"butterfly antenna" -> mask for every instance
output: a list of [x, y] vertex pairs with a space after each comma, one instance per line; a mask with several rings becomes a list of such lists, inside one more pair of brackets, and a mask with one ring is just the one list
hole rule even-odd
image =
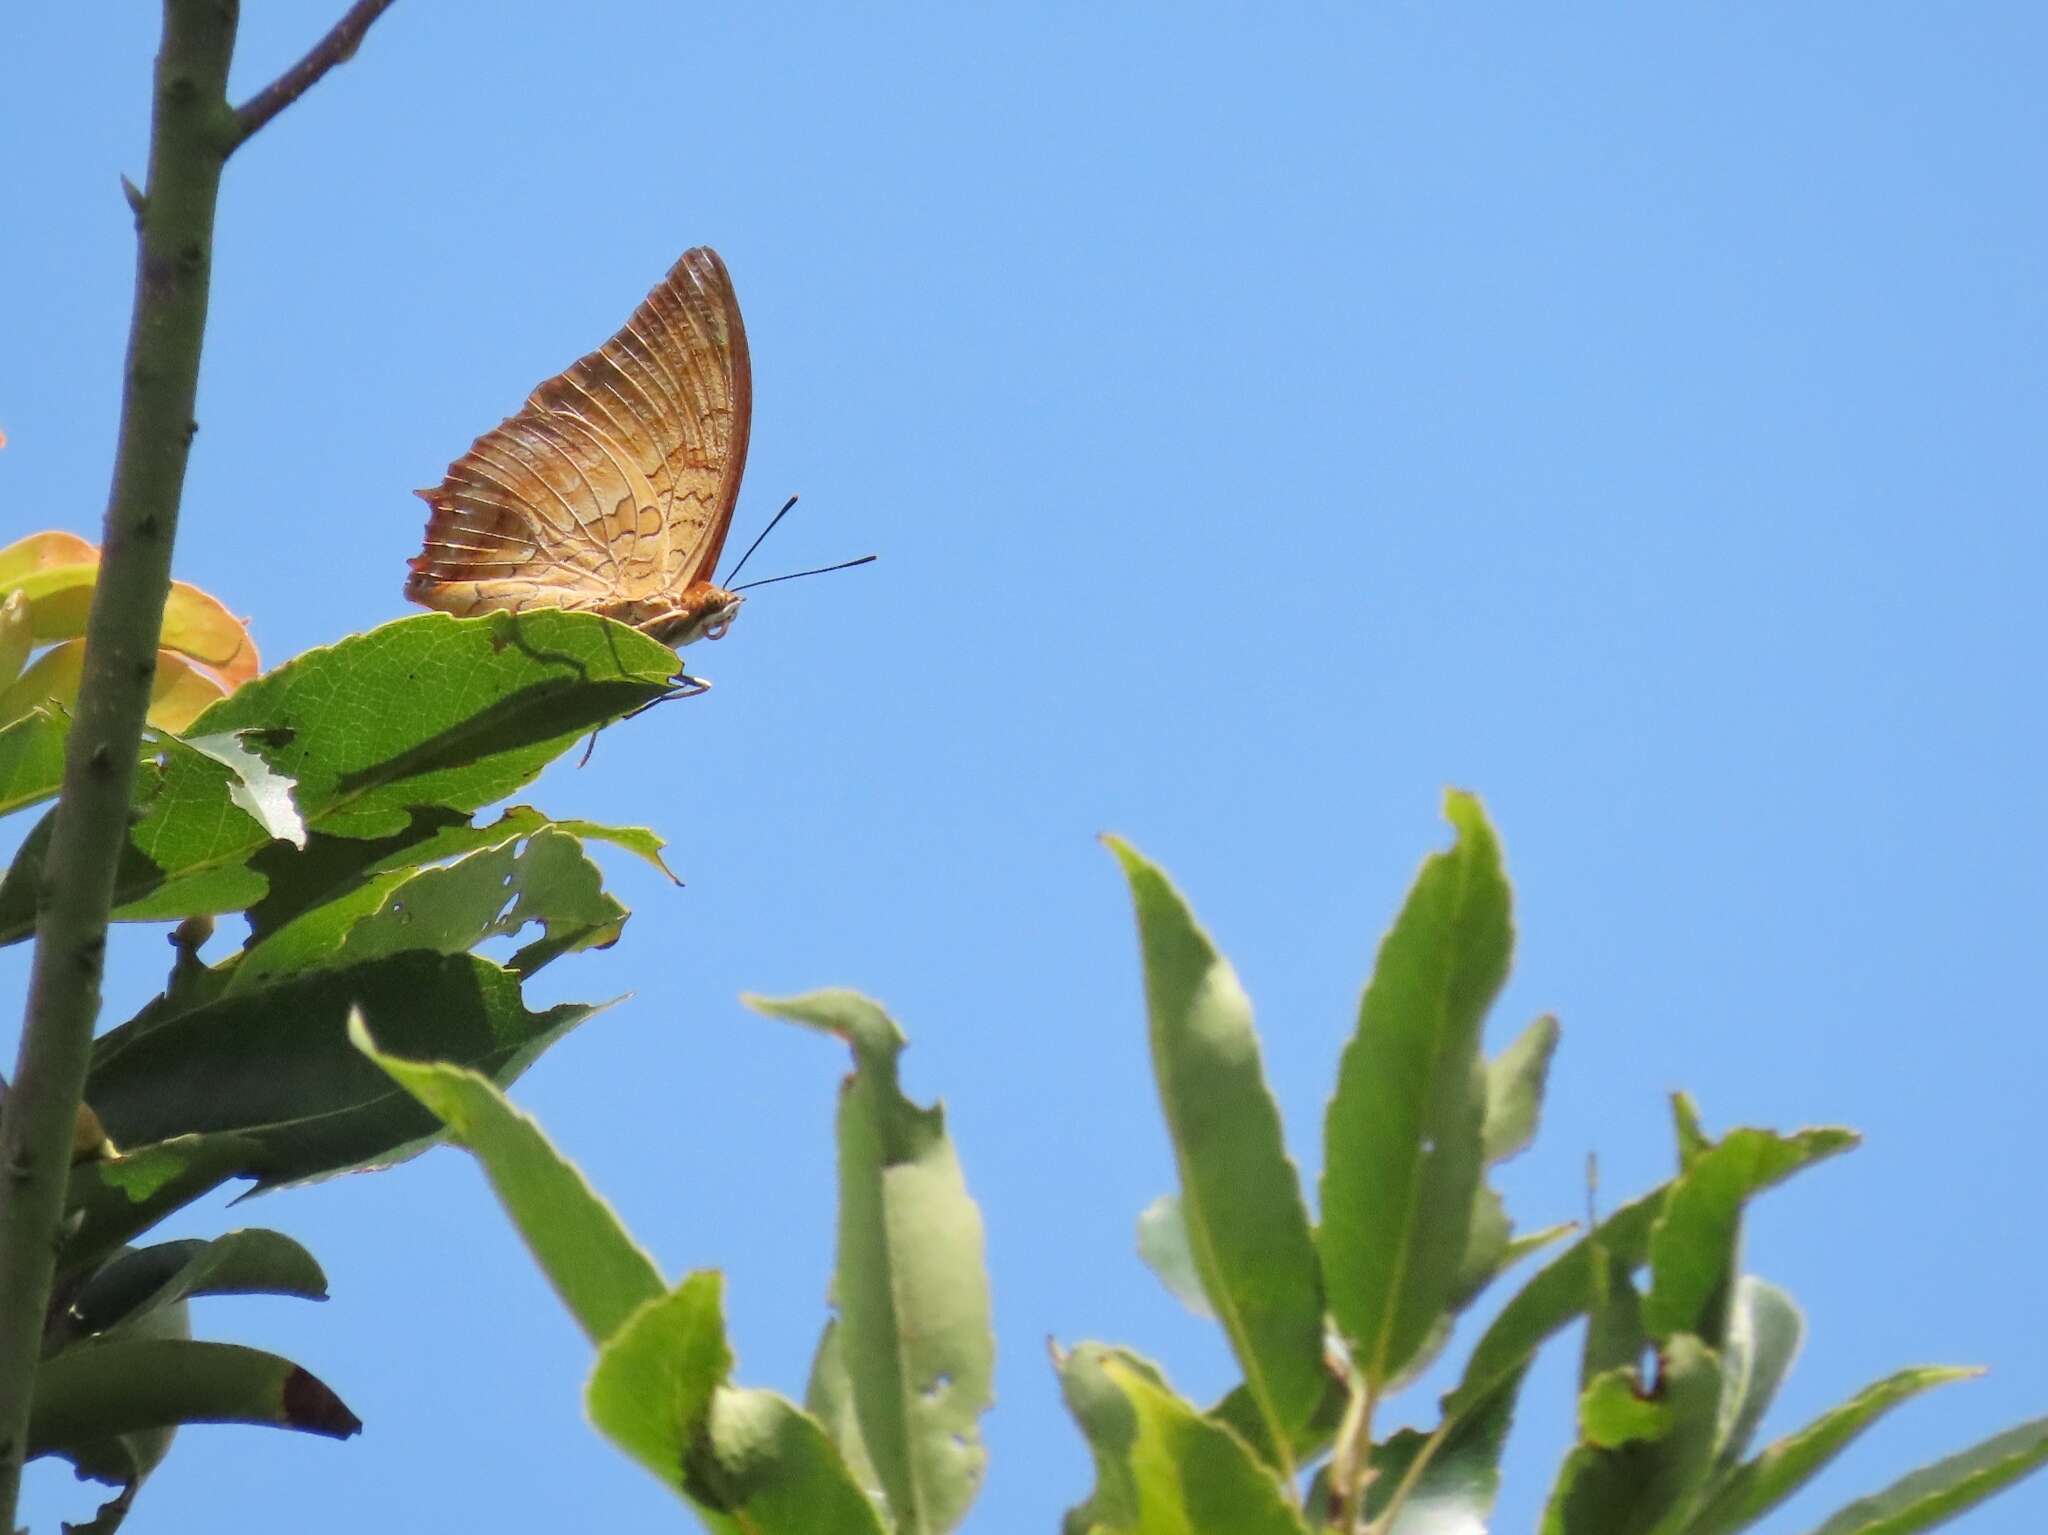
[[836, 564], [759, 580], [735, 587], [727, 587], [729, 591], [736, 593], [762, 586], [801, 577], [833, 572], [874, 562], [879, 556], [873, 554]]
[[760, 533], [728, 574], [723, 584], [728, 590], [732, 589], [731, 584], [747, 561], [782, 519], [797, 503], [798, 497], [793, 494]]

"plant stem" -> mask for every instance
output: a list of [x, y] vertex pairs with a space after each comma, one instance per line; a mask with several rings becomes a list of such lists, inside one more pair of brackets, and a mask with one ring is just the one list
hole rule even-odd
[[1335, 1446], [1329, 1469], [1329, 1483], [1336, 1499], [1328, 1515], [1329, 1527], [1346, 1535], [1352, 1535], [1363, 1527], [1366, 1489], [1370, 1482], [1370, 1457], [1373, 1421], [1379, 1392], [1376, 1384], [1354, 1376], [1348, 1406], [1335, 1436]]
[[113, 886], [123, 845], [170, 576], [171, 553], [190, 446], [220, 177], [238, 127], [225, 95], [238, 11], [237, 0], [165, 0], [163, 37], [156, 63], [148, 185], [137, 214], [138, 266], [118, 445], [77, 709], [69, 734], [64, 777], [39, 893], [37, 939], [15, 1082], [0, 1118], [0, 1530], [13, 1530], [31, 1398], [70, 1164], [71, 1141], [96, 1020]]
[[230, 153], [309, 89], [330, 70], [353, 56], [370, 27], [396, 0], [357, 0], [328, 33], [297, 63], [235, 111], [235, 130], [229, 149]]

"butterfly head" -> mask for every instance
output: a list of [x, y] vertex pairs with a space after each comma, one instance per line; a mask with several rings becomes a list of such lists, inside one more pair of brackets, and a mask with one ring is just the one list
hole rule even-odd
[[700, 639], [718, 639], [724, 636], [745, 600], [744, 596], [727, 591], [708, 582], [699, 581], [686, 590], [671, 610], [650, 616], [635, 626], [663, 644], [678, 648]]

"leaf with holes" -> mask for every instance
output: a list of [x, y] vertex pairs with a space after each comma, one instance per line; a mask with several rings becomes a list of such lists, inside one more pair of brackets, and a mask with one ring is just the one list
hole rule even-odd
[[408, 950], [460, 954], [489, 939], [514, 935], [529, 924], [539, 924], [543, 934], [512, 957], [507, 967], [523, 978], [560, 953], [614, 943], [627, 920], [627, 910], [603, 889], [602, 875], [573, 835], [545, 827], [529, 836], [513, 836], [436, 869], [403, 868], [365, 880], [348, 894], [308, 911], [247, 950], [229, 970], [224, 989], [229, 996], [274, 984], [291, 972], [365, 962]]
[[[588, 614], [538, 612], [460, 620], [436, 613], [399, 621], [295, 658], [208, 709], [192, 726], [198, 736], [233, 735], [275, 775], [291, 781], [298, 812], [308, 830], [341, 837], [391, 838], [413, 826], [423, 806], [468, 814], [519, 789], [593, 728], [665, 695], [674, 652], [619, 624]], [[224, 912], [258, 904], [268, 883], [255, 864], [274, 841], [268, 828], [234, 804], [248, 778], [187, 751], [138, 776], [136, 805], [141, 814], [123, 854], [115, 889], [116, 918], [134, 920]], [[49, 834], [47, 817], [29, 836], [0, 889], [0, 943], [17, 941], [34, 929], [34, 879]]]

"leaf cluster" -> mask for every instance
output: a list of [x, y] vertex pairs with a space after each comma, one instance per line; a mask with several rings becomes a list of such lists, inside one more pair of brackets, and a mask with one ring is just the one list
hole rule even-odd
[[[1563, 1463], [1542, 1518], [1542, 1535], [1729, 1535], [1756, 1525], [1894, 1405], [1976, 1371], [1928, 1366], [1899, 1371], [1759, 1449], [1756, 1436], [1798, 1350], [1804, 1321], [1787, 1295], [1741, 1268], [1743, 1212], [1749, 1200], [1856, 1143], [1846, 1129], [1705, 1131], [1688, 1099], [1676, 1098], [1677, 1176], [1599, 1220], [1521, 1286], [1477, 1338], [1430, 1431], [1375, 1432], [1379, 1409], [1442, 1353], [1457, 1321], [1511, 1266], [1573, 1233], [1561, 1225], [1519, 1237], [1487, 1174], [1533, 1140], [1559, 1028], [1540, 1017], [1491, 1059], [1482, 1053], [1484, 1022], [1511, 960], [1510, 894], [1496, 838], [1474, 798], [1449, 796], [1455, 846], [1428, 859], [1379, 952], [1325, 1117], [1319, 1219], [1312, 1219], [1262, 1070], [1249, 999], [1163, 873], [1115, 840], [1137, 913], [1152, 1061], [1181, 1185], [1139, 1217], [1139, 1250], [1175, 1295], [1223, 1329], [1244, 1380], [1206, 1410], [1176, 1394], [1160, 1366], [1114, 1344], [1053, 1347], [1053, 1367], [1096, 1466], [1094, 1491], [1066, 1516], [1069, 1534], [1439, 1535], [1488, 1529], [1519, 1393], [1538, 1349], [1580, 1322], [1579, 1441]], [[754, 1006], [840, 1038], [855, 1058], [839, 1104], [839, 1225], [833, 1301], [803, 1404], [734, 1383], [716, 1272], [690, 1274], [673, 1287], [569, 1162], [476, 1070], [393, 1058], [358, 1023], [357, 1042], [477, 1156], [527, 1245], [597, 1349], [586, 1397], [593, 1423], [721, 1531], [944, 1531], [957, 1525], [980, 1485], [993, 1353], [980, 1225], [939, 1110], [909, 1103], [896, 1085], [903, 1033], [874, 1002], [837, 990]], [[1830, 1519], [1819, 1535], [1927, 1530], [2048, 1461], [2047, 1419], [2028, 1423], [1906, 1477]]]
[[[438, 1138], [442, 1123], [349, 1042], [348, 1016], [360, 1009], [397, 1056], [459, 1063], [504, 1086], [598, 1005], [527, 1006], [524, 983], [559, 956], [616, 942], [629, 916], [587, 852], [591, 841], [623, 847], [666, 871], [652, 832], [555, 819], [522, 804], [483, 815], [599, 726], [667, 695], [674, 653], [625, 627], [588, 615], [544, 613], [463, 621], [436, 614], [401, 621], [299, 657], [208, 705], [181, 730], [150, 729], [115, 886], [114, 920], [177, 922], [163, 991], [94, 1042], [31, 1426], [30, 1454], [56, 1454], [121, 1489], [91, 1527], [112, 1531], [181, 1422], [239, 1420], [344, 1437], [360, 1426], [332, 1390], [295, 1365], [254, 1349], [191, 1339], [187, 1302], [195, 1296], [252, 1290], [323, 1299], [326, 1285], [312, 1256], [274, 1231], [135, 1245], [166, 1217], [224, 1183], [250, 1179], [256, 1192], [401, 1160]], [[69, 715], [48, 700], [0, 732], [4, 809], [20, 809], [54, 793]], [[34, 933], [49, 841], [48, 817], [28, 831], [0, 883], [0, 945]], [[217, 919], [233, 913], [247, 926], [241, 946], [212, 963], [201, 957]]]
[[[1975, 1370], [1926, 1367], [1899, 1371], [1760, 1450], [1753, 1441], [1798, 1348], [1804, 1321], [1787, 1295], [1741, 1269], [1743, 1211], [1751, 1199], [1856, 1143], [1846, 1129], [1735, 1130], [1711, 1140], [1688, 1099], [1675, 1099], [1678, 1175], [1599, 1221], [1525, 1283], [1477, 1338], [1432, 1430], [1374, 1433], [1380, 1408], [1440, 1355], [1458, 1319], [1518, 1260], [1568, 1234], [1565, 1226], [1518, 1237], [1487, 1172], [1531, 1141], [1559, 1028], [1540, 1017], [1490, 1060], [1482, 1051], [1483, 1026], [1512, 958], [1511, 898], [1497, 839], [1475, 798], [1453, 792], [1446, 801], [1456, 844], [1427, 860], [1379, 951], [1324, 1117], [1318, 1216], [1312, 1219], [1263, 1076], [1249, 1002], [1230, 968], [1161, 871], [1114, 841], [1136, 905], [1154, 1069], [1181, 1183], [1139, 1218], [1139, 1250], [1172, 1292], [1224, 1329], [1244, 1381], [1206, 1411], [1174, 1394], [1159, 1367], [1119, 1347], [1084, 1343], [1057, 1359], [1069, 1405], [1095, 1453], [1097, 1488], [1067, 1519], [1070, 1532], [1315, 1531], [1401, 1535], [1488, 1528], [1506, 1435], [1535, 1352], [1574, 1322], [1584, 1321], [1577, 1443], [1561, 1468], [1543, 1516], [1542, 1535], [1728, 1535], [1754, 1526], [1893, 1405]], [[1929, 1529], [2048, 1461], [2048, 1419], [2036, 1420], [1916, 1473], [1830, 1519], [1824, 1535]]]

